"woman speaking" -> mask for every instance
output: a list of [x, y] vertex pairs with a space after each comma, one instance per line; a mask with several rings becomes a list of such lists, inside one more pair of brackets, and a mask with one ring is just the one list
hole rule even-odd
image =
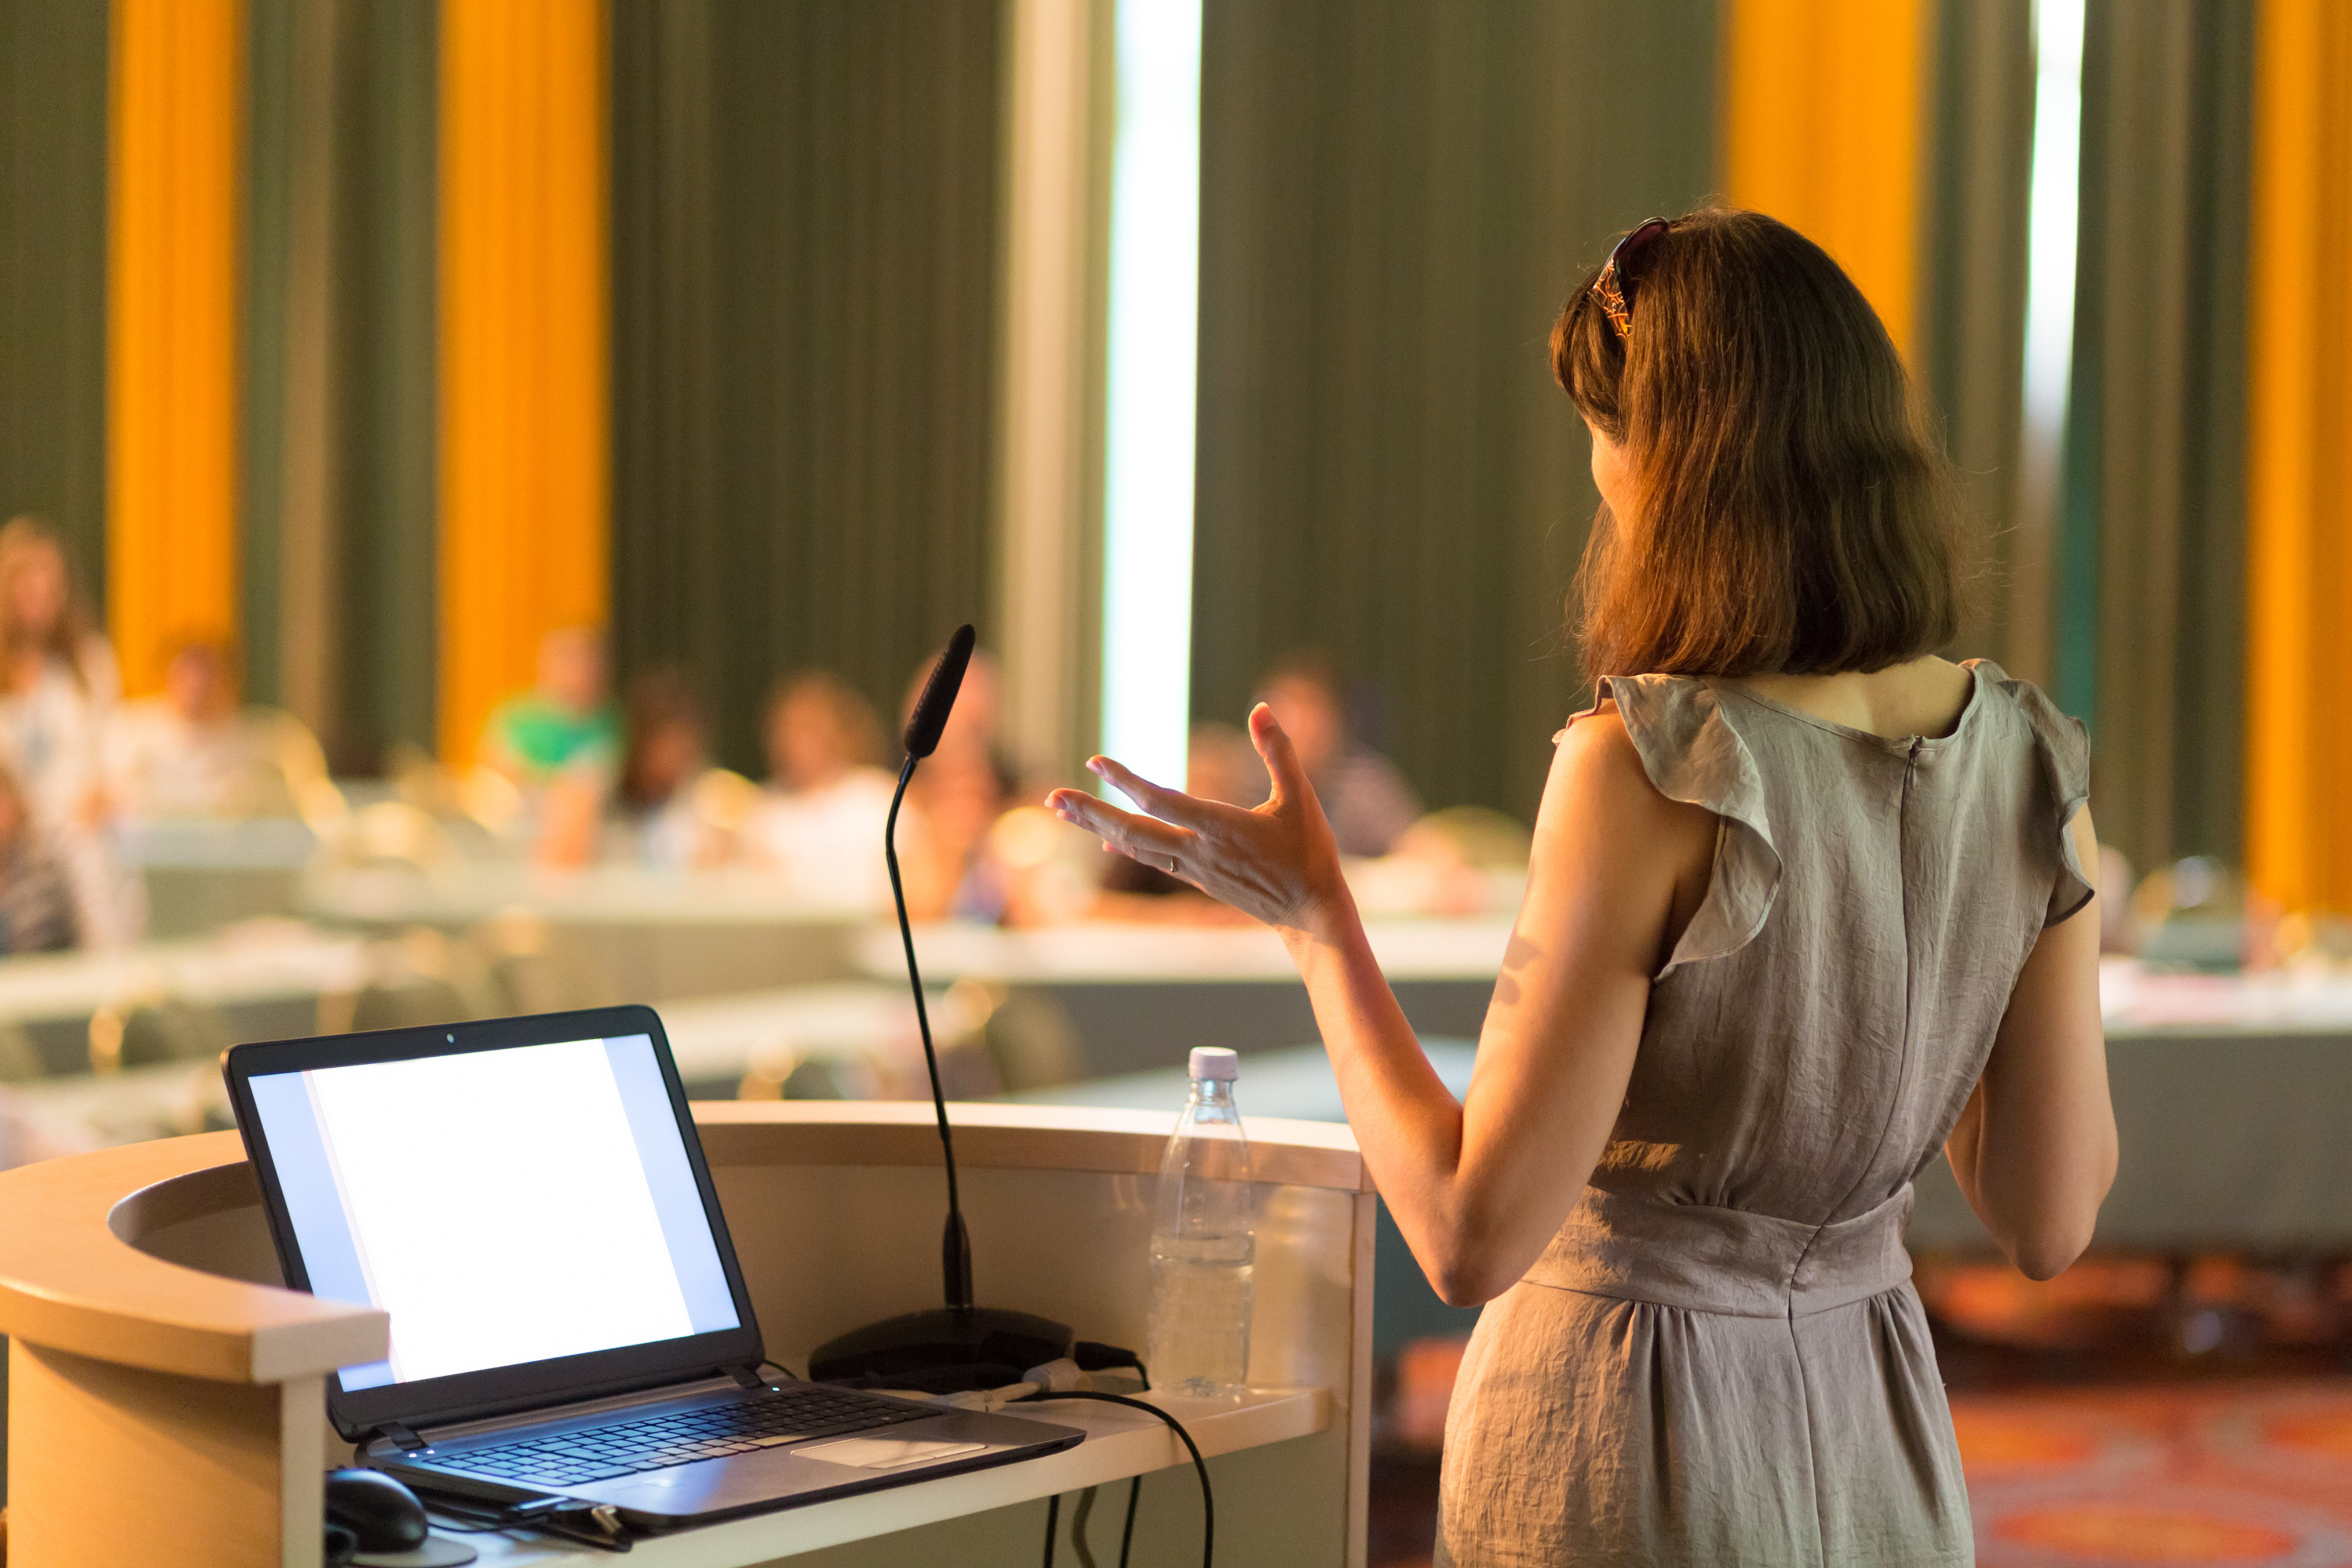
[[1581, 567], [1579, 635], [1599, 700], [1560, 732], [1538, 816], [1527, 894], [1483, 1029], [1473, 1084], [1458, 1104], [1431, 1069], [1370, 952], [1320, 807], [1267, 709], [1249, 720], [1275, 787], [1252, 811], [1166, 790], [1105, 758], [1089, 764], [1148, 816], [1062, 789], [1050, 804], [1112, 845], [1276, 927], [1301, 972], [1367, 1164], [1423, 1269], [1449, 1302], [1485, 1303], [1447, 1421], [1440, 1564], [1948, 1564], [1973, 1560], [1955, 1434], [1902, 1240], [1914, 1176], [1943, 1149], [1972, 1207], [2017, 1268], [2047, 1279], [2086, 1246], [2117, 1157], [2097, 1000], [2085, 737], [2039, 690], [1988, 664], [1937, 656], [1957, 632], [1962, 551], [1948, 473], [1882, 323], [1820, 248], [1769, 217], [1712, 208], [1633, 230], [1565, 308], [1551, 339], [1555, 374], [1589, 426], [1601, 509]]

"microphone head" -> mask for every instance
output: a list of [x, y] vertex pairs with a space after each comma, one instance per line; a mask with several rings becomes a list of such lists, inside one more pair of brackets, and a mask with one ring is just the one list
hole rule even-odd
[[927, 682], [910, 716], [903, 739], [908, 757], [918, 759], [929, 757], [939, 743], [967, 670], [976, 638], [973, 626], [969, 623], [958, 627]]

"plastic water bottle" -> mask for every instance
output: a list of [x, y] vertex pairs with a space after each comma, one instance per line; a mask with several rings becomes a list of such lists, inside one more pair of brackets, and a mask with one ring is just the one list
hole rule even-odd
[[1191, 1090], [1186, 1107], [1162, 1160], [1151, 1249], [1151, 1277], [1146, 1359], [1153, 1388], [1201, 1396], [1232, 1395], [1243, 1386], [1247, 1376], [1254, 1250], [1255, 1202], [1248, 1145], [1234, 1097], [1238, 1059], [1232, 1050], [1199, 1047], [1190, 1053]]

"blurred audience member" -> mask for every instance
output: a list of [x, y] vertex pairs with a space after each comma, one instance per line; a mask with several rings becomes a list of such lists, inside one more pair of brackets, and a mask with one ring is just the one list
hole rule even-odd
[[884, 746], [880, 720], [869, 703], [837, 676], [811, 671], [781, 681], [769, 700], [762, 730], [772, 775], [765, 796], [745, 828], [751, 856], [778, 871], [791, 894], [814, 903], [887, 910], [891, 901], [881, 841], [896, 780], [878, 765]]
[[604, 776], [614, 766], [619, 740], [620, 722], [607, 698], [604, 647], [601, 633], [592, 628], [572, 627], [549, 632], [540, 643], [537, 685], [496, 708], [485, 727], [481, 753], [484, 761], [526, 789], [544, 786], [572, 770], [587, 768]]
[[1312, 782], [1342, 854], [1363, 857], [1385, 855], [1422, 812], [1416, 795], [1391, 762], [1350, 736], [1329, 663], [1318, 654], [1301, 653], [1279, 664], [1260, 685], [1258, 695], [1290, 737], [1302, 768]]
[[29, 810], [27, 799], [12, 773], [0, 767], [0, 952], [10, 955], [55, 951], [76, 946], [79, 935], [80, 917], [65, 859], [58, 850], [54, 834], [40, 826]]
[[1192, 726], [1189, 733], [1185, 792], [1200, 798], [1252, 809], [1265, 802], [1270, 792], [1269, 776], [1246, 733], [1237, 727], [1206, 720]]
[[1527, 828], [1507, 815], [1481, 806], [1449, 808], [1421, 818], [1399, 836], [1389, 856], [1361, 862], [1348, 873], [1350, 889], [1363, 915], [1466, 917], [1515, 910], [1523, 899], [1532, 838]]
[[297, 814], [295, 790], [284, 760], [293, 721], [282, 715], [241, 706], [236, 653], [225, 640], [198, 637], [183, 640], [168, 658], [163, 694], [121, 704], [108, 722], [104, 746], [106, 786], [111, 805], [129, 819], [237, 819]]
[[118, 946], [136, 938], [145, 919], [141, 884], [121, 872], [100, 832], [108, 809], [103, 785], [101, 739], [105, 720], [120, 696], [120, 674], [114, 654], [76, 590], [59, 537], [47, 519], [23, 514], [0, 528], [0, 752], [16, 771], [31, 821], [62, 857], [74, 896], [80, 937], [94, 946]]
[[625, 746], [606, 824], [605, 857], [673, 870], [705, 865], [720, 857], [721, 849], [698, 809], [697, 791], [710, 770], [706, 753], [707, 729], [701, 705], [684, 672], [657, 668], [631, 682], [625, 698]]
[[[937, 750], [919, 767], [901, 817], [898, 850], [909, 914], [918, 920], [956, 916], [993, 921], [1003, 915], [1005, 896], [1003, 869], [987, 852], [989, 831], [1008, 805], [1018, 780], [999, 747], [1000, 695], [994, 664], [987, 654], [975, 652]], [[908, 688], [901, 719], [909, 716], [933, 665], [928, 661]]]
[[102, 722], [121, 695], [116, 657], [74, 589], [58, 536], [44, 518], [20, 515], [0, 528], [0, 731], [37, 814], [93, 825], [102, 815], [100, 751]]

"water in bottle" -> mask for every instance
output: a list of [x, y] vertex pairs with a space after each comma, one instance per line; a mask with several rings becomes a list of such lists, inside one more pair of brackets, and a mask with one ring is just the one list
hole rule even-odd
[[1154, 1388], [1198, 1395], [1231, 1395], [1246, 1382], [1249, 1339], [1255, 1212], [1248, 1146], [1234, 1102], [1237, 1057], [1231, 1050], [1201, 1047], [1191, 1053], [1191, 1093], [1162, 1161], [1151, 1249], [1151, 1278], [1146, 1360]]

